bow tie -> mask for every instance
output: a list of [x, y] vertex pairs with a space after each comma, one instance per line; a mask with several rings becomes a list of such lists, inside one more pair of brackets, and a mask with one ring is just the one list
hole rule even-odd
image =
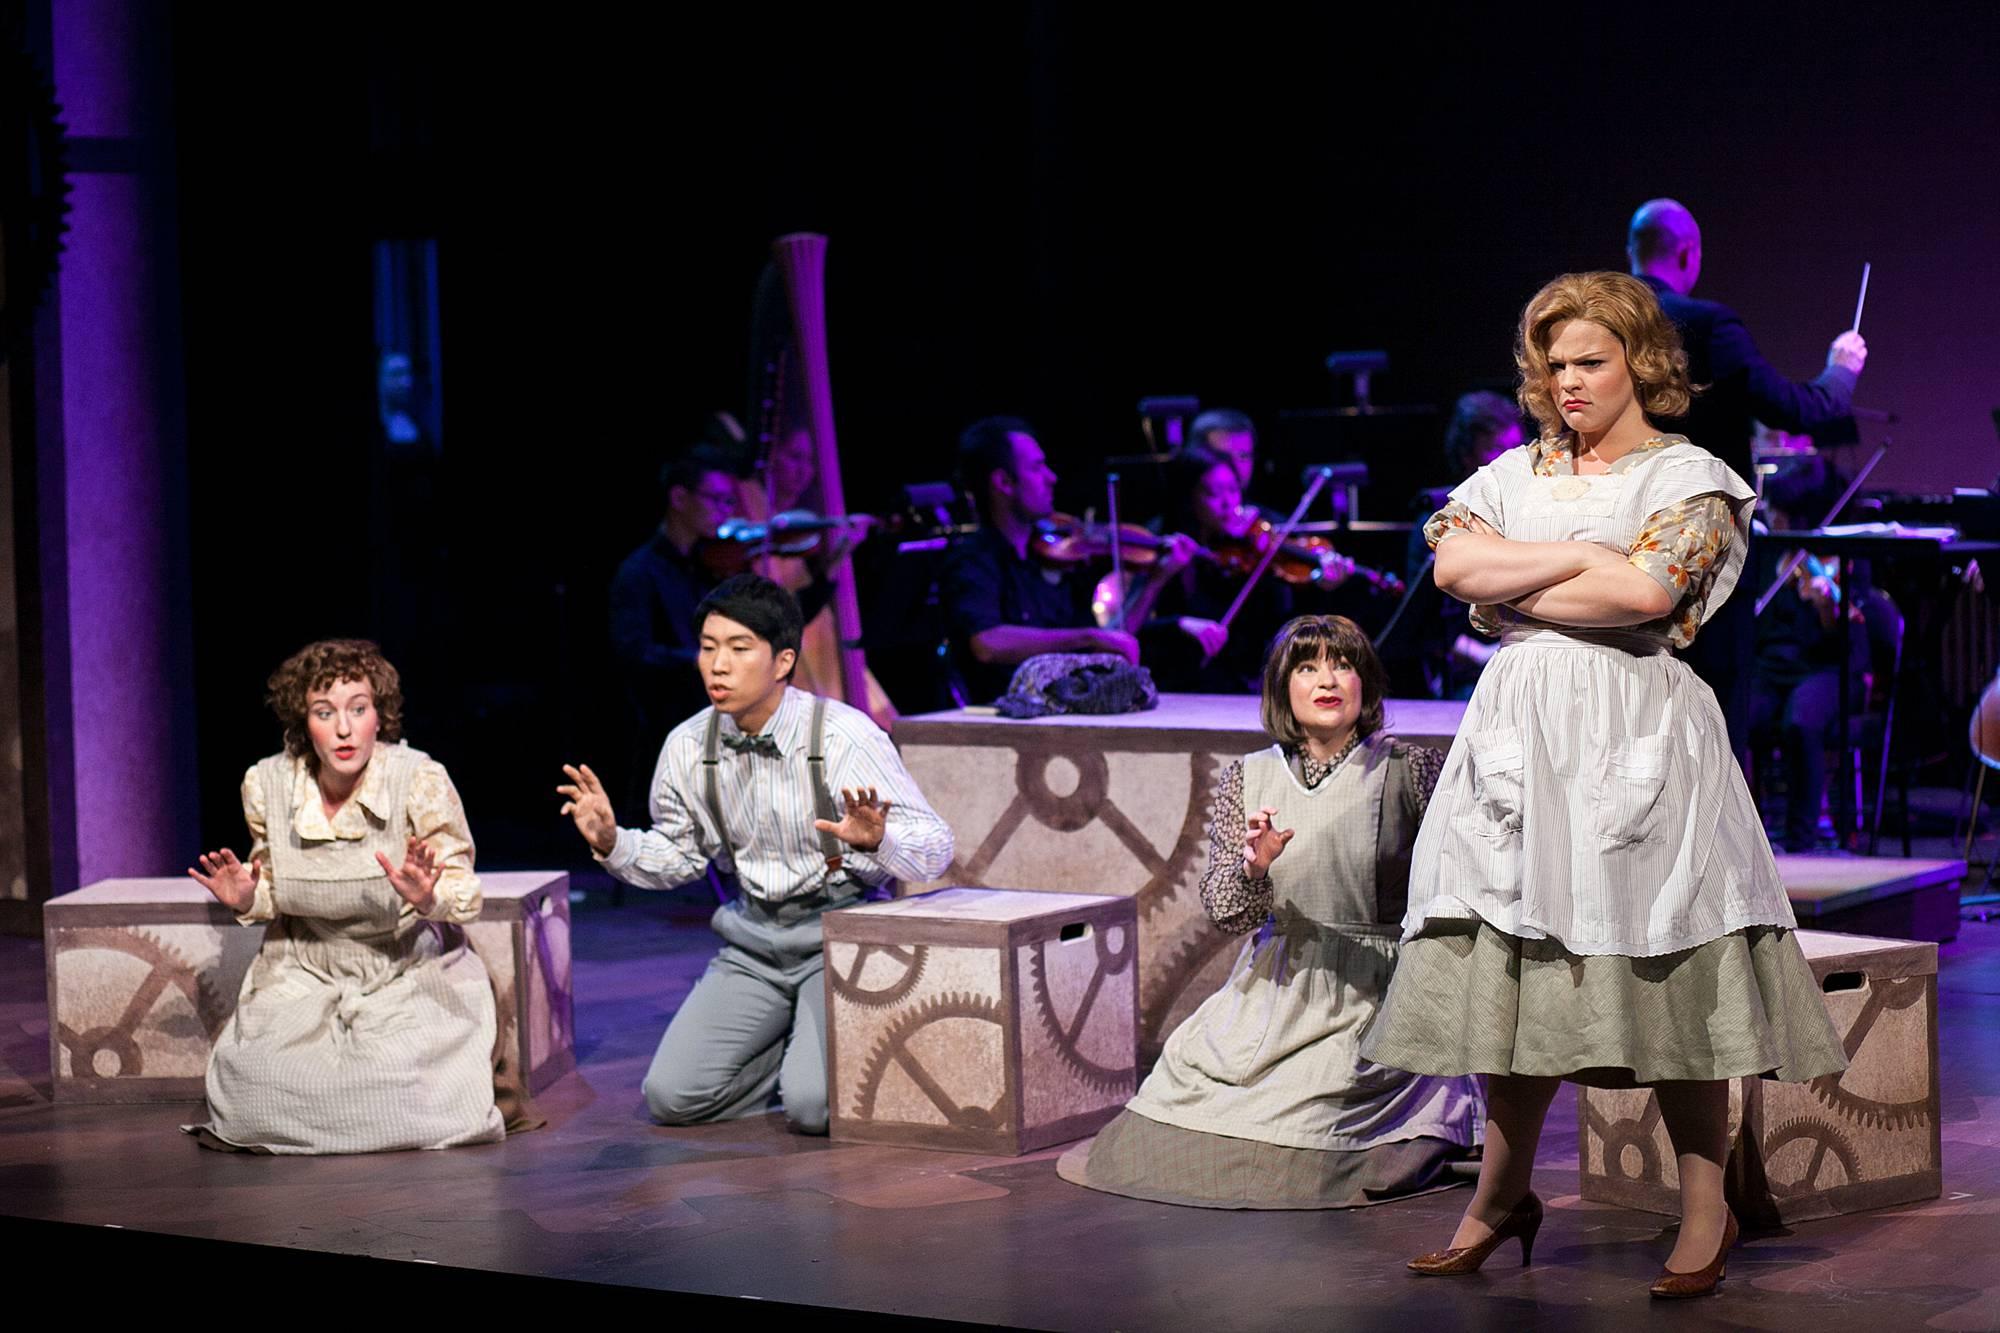
[[722, 734], [720, 738], [721, 744], [734, 752], [764, 755], [773, 758], [781, 758], [781, 752], [774, 738], [765, 734], [749, 735], [737, 734]]

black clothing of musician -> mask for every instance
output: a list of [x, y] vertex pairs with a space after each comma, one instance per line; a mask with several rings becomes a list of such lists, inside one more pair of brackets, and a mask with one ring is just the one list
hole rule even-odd
[[969, 641], [981, 632], [1002, 625], [1057, 629], [1078, 629], [1094, 626], [1088, 579], [1079, 574], [1048, 569], [1017, 554], [1004, 535], [990, 526], [959, 538], [949, 551], [939, 589], [949, 627], [954, 667], [963, 682], [967, 702], [989, 702], [1005, 692], [1017, 664], [981, 663], [972, 654]]
[[1233, 622], [1228, 640], [1216, 656], [1204, 662], [1200, 642], [1183, 630], [1179, 622], [1184, 617], [1220, 622], [1242, 587], [1243, 576], [1229, 574], [1210, 562], [1197, 559], [1166, 580], [1154, 603], [1151, 616], [1139, 632], [1142, 657], [1160, 690], [1191, 693], [1255, 694], [1260, 690], [1265, 654], [1271, 638], [1294, 614], [1292, 588], [1270, 573], [1258, 581]]
[[[1815, 848], [1822, 797], [1827, 791], [1825, 753], [1840, 745], [1840, 673], [1842, 630], [1837, 620], [1828, 625], [1817, 603], [1802, 596], [1797, 578], [1787, 580], [1758, 620], [1749, 727], [1761, 757], [1775, 748], [1787, 783], [1782, 840], [1786, 851], [1801, 852]], [[1850, 698], [1864, 698], [1863, 675], [1869, 660], [1869, 634], [1858, 627], [1848, 635]], [[1836, 830], [1852, 827], [1852, 791], [1836, 781], [1832, 791]], [[1864, 606], [1869, 603], [1866, 566], [1857, 564], [1849, 569], [1848, 588]], [[1755, 587], [1764, 588], [1776, 576], [1778, 558], [1764, 553]]]
[[[700, 633], [694, 619], [697, 605], [720, 581], [701, 562], [699, 541], [684, 551], [664, 529], [625, 558], [612, 579], [609, 600], [610, 635], [629, 725], [621, 814], [644, 816], [653, 765], [672, 725], [710, 704], [696, 664]], [[828, 592], [824, 582], [816, 582], [797, 594], [804, 615], [809, 619], [827, 604]]]
[[[1830, 428], [1851, 431], [1851, 403], [1858, 375], [1842, 365], [1830, 364], [1810, 382], [1790, 382], [1763, 358], [1738, 314], [1725, 305], [1677, 293], [1657, 276], [1641, 273], [1681, 332], [1692, 384], [1709, 386], [1697, 395], [1687, 417], [1661, 424], [1713, 453], [1745, 480], [1755, 476], [1751, 445], [1756, 420], [1789, 431], [1824, 435]], [[1755, 596], [1731, 597], [1681, 657], [1714, 691], [1723, 710], [1733, 749], [1741, 756], [1748, 755], [1752, 664], [1756, 643]], [[1756, 551], [1752, 544], [1748, 567], [1756, 568]]]

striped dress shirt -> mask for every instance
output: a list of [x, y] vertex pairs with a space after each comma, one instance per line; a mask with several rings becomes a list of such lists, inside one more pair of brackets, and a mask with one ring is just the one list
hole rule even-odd
[[[700, 878], [712, 861], [733, 872], [745, 894], [773, 903], [818, 892], [840, 897], [842, 883], [876, 886], [890, 880], [925, 881], [940, 877], [951, 860], [954, 844], [950, 827], [929, 807], [887, 735], [865, 713], [837, 700], [828, 700], [825, 721], [825, 779], [838, 807], [842, 789], [873, 787], [890, 805], [882, 844], [871, 853], [847, 849], [840, 870], [829, 872], [813, 822], [816, 814], [808, 757], [813, 696], [790, 686], [763, 731], [779, 748], [777, 757], [721, 747], [717, 774], [720, 803], [737, 864], [733, 866], [709, 811], [703, 767], [703, 743], [712, 708], [697, 713], [670, 732], [653, 777], [649, 805], [651, 829], [620, 828], [614, 850], [599, 860], [620, 880], [639, 887], [666, 889]], [[742, 734], [734, 718], [725, 715], [719, 722], [723, 736]]]

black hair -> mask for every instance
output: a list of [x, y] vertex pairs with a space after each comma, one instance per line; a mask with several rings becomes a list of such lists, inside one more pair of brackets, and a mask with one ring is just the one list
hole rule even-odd
[[1201, 412], [1190, 425], [1187, 439], [1189, 444], [1212, 447], [1209, 435], [1219, 431], [1248, 433], [1255, 444], [1257, 435], [1254, 423], [1248, 415], [1235, 409], [1219, 408]]
[[676, 488], [692, 491], [698, 489], [703, 478], [714, 472], [738, 478], [744, 473], [737, 460], [718, 446], [704, 442], [690, 448], [663, 464], [658, 475], [660, 501], [664, 507], [671, 503], [671, 491]]
[[718, 614], [742, 625], [770, 644], [774, 656], [788, 649], [796, 654], [800, 648], [804, 624], [800, 607], [792, 593], [770, 579], [756, 573], [745, 573], [726, 579], [709, 592], [696, 607], [694, 621], [698, 634], [711, 614]]
[[1009, 416], [991, 416], [975, 422], [964, 430], [958, 441], [958, 468], [961, 485], [972, 493], [983, 518], [991, 493], [991, 476], [994, 471], [1005, 468], [1012, 476], [1016, 464], [1012, 434], [1036, 435], [1032, 426], [1021, 418]]
[[1519, 409], [1510, 399], [1489, 391], [1475, 391], [1462, 396], [1456, 401], [1454, 413], [1445, 433], [1444, 450], [1448, 463], [1461, 474], [1468, 473], [1478, 467], [1474, 455], [1478, 446], [1504, 433], [1509, 427], [1522, 425]]
[[1194, 493], [1203, 480], [1217, 468], [1228, 469], [1234, 479], [1235, 465], [1232, 459], [1200, 443], [1186, 446], [1165, 465], [1165, 500], [1162, 517], [1166, 531], [1195, 535], [1194, 508]]

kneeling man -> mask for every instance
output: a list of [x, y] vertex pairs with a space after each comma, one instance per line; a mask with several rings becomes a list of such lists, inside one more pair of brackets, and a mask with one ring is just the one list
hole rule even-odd
[[711, 862], [734, 874], [739, 892], [711, 918], [724, 945], [671, 1021], [643, 1083], [648, 1107], [656, 1121], [675, 1126], [761, 1113], [775, 1088], [794, 1131], [825, 1134], [828, 1123], [821, 913], [855, 902], [865, 888], [894, 879], [924, 881], [942, 875], [953, 854], [952, 832], [924, 800], [885, 733], [860, 710], [789, 687], [803, 625], [792, 594], [760, 575], [741, 575], [718, 585], [697, 607], [699, 669], [711, 704], [669, 733], [652, 780], [649, 830], [619, 828], [601, 783], [588, 766], [564, 768], [563, 809], [610, 873], [633, 886], [668, 889], [701, 877]]

